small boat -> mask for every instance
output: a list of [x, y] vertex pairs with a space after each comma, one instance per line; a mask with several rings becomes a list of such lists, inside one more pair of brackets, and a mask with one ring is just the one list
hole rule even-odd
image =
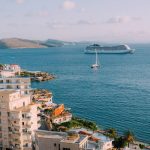
[[91, 68], [95, 68], [95, 69], [101, 66], [98, 64], [98, 61], [97, 50], [95, 50], [96, 56], [96, 60], [95, 64], [92, 65]]

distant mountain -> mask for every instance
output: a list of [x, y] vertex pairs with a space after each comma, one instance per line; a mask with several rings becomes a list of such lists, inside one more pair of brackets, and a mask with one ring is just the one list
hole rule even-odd
[[9, 38], [5, 39], [1, 39], [0, 42], [0, 49], [4, 49], [9, 48], [13, 49], [18, 48], [41, 48], [56, 47], [60, 47], [68, 45], [85, 45], [89, 43], [87, 42], [68, 42], [59, 40], [49, 39], [45, 41], [41, 41], [31, 40], [16, 38]]
[[23, 39], [15, 38], [7, 38], [9, 39], [4, 39], [0, 40], [0, 48], [45, 48], [47, 47], [41, 44], [39, 43], [41, 42], [36, 41]]
[[50, 39], [47, 40], [41, 43], [47, 46], [51, 45], [52, 46], [57, 47], [58, 46], [59, 47], [64, 46], [64, 42], [62, 41]]
[[41, 43], [44, 45], [48, 46], [49, 47], [50, 46], [59, 47], [67, 45], [72, 45], [75, 43], [73, 42], [68, 42], [59, 40], [49, 39]]

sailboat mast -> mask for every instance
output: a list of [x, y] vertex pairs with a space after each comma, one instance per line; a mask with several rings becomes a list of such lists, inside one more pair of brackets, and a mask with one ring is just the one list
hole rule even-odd
[[98, 63], [97, 54], [97, 50], [95, 50], [96, 54], [96, 66]]

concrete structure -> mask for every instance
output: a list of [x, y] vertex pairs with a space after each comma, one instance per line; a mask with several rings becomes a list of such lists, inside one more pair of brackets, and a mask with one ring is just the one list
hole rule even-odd
[[9, 71], [0, 70], [0, 76], [3, 77], [14, 77], [15, 76], [15, 72]]
[[35, 149], [38, 150], [95, 150], [93, 149], [88, 149], [88, 136], [82, 135], [80, 135], [76, 133], [72, 133], [58, 132], [47, 131], [37, 130], [35, 134]]
[[69, 131], [74, 131], [78, 133], [83, 135], [87, 135], [88, 137], [88, 148], [91, 148], [95, 150], [112, 150], [113, 148], [113, 143], [112, 145], [113, 139], [109, 139], [111, 138], [105, 136], [102, 134], [98, 132], [89, 131], [89, 130], [82, 128], [84, 129], [80, 128], [82, 129], [73, 129]]
[[38, 112], [37, 104], [35, 104], [31, 103], [31, 99], [29, 94], [27, 95], [21, 95], [21, 93], [13, 90], [2, 90], [4, 91], [0, 91], [0, 148], [1, 146], [3, 150], [9, 149], [9, 148], [13, 150], [32, 150], [32, 140], [34, 137], [34, 130], [37, 130], [39, 126], [38, 122], [39, 124], [40, 118], [36, 115], [40, 112]]
[[15, 64], [3, 64], [5, 65], [0, 65], [0, 76], [5, 77], [14, 77], [16, 75], [20, 75], [21, 69], [21, 67], [19, 65]]
[[66, 112], [62, 113], [60, 116], [54, 117], [52, 119], [52, 123], [59, 124], [66, 122], [67, 122], [71, 121], [72, 117], [72, 114], [68, 112]]
[[1, 70], [8, 71], [10, 71], [20, 74], [21, 70], [21, 67], [19, 65], [15, 64], [4, 64], [3, 66], [2, 64]]
[[30, 89], [31, 90], [30, 86], [31, 82], [30, 84], [30, 78], [13, 77], [6, 77], [8, 78], [4, 77], [0, 77], [0, 91], [3, 90], [7, 90], [5, 89], [10, 90], [14, 89], [12, 90], [17, 90], [19, 91], [21, 95], [28, 94], [29, 94]]

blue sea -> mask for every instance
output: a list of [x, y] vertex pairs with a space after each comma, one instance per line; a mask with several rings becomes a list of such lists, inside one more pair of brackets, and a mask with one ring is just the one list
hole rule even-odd
[[46, 71], [50, 73], [55, 74], [57, 78], [54, 80], [46, 82], [35, 83], [31, 84], [33, 88], [43, 88], [51, 90], [53, 93], [55, 103], [63, 103], [72, 110], [73, 114], [96, 122], [101, 128], [107, 128], [112, 127], [117, 129], [119, 133], [122, 133], [129, 129], [133, 131], [138, 140], [150, 143], [150, 45], [146, 44], [145, 45], [138, 44], [130, 46], [136, 49], [134, 54], [113, 55], [111, 54], [102, 54], [98, 56], [102, 67], [98, 70], [92, 70], [89, 66], [95, 62], [95, 55], [83, 54], [84, 46], [72, 46], [55, 48], [41, 49], [22, 49], [0, 50], [0, 63], [15, 63], [20, 64], [22, 68], [34, 71]]

